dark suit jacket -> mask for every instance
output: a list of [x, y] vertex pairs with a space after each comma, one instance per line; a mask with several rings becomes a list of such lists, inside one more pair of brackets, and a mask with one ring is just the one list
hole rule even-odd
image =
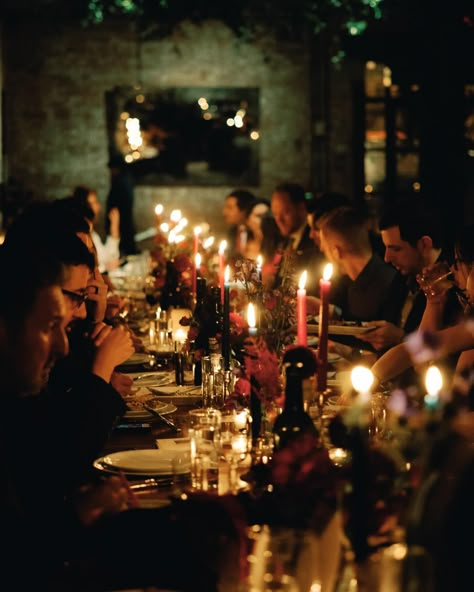
[[[290, 249], [291, 239], [286, 239], [282, 242], [281, 247], [286, 255], [290, 257], [290, 267], [296, 286], [302, 271], [307, 271], [307, 279], [306, 290], [308, 295], [319, 296], [319, 281], [322, 276], [324, 264], [326, 260], [323, 254], [317, 247], [309, 235], [310, 231], [310, 227], [306, 225], [304, 232], [298, 244], [296, 249]], [[281, 263], [275, 278], [275, 287], [280, 286], [282, 279], [282, 268]]]

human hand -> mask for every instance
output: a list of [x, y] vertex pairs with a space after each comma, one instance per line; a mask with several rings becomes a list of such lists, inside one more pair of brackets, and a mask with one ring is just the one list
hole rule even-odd
[[110, 383], [121, 396], [125, 397], [131, 394], [133, 383], [133, 379], [125, 374], [119, 372], [113, 371], [111, 378]]
[[120, 213], [117, 207], [110, 209], [108, 216], [110, 224], [110, 235], [115, 238], [120, 238], [119, 228], [120, 218]]
[[102, 327], [93, 333], [93, 339], [95, 350], [92, 368], [92, 372], [102, 378], [107, 382], [111, 381], [112, 374], [115, 368], [129, 358], [135, 351], [132, 339], [129, 332], [125, 326], [121, 325], [114, 327], [103, 324]]
[[107, 319], [111, 319], [117, 316], [124, 305], [126, 301], [118, 295], [114, 293], [109, 292], [107, 296], [105, 318]]
[[104, 319], [107, 306], [107, 297], [108, 287], [104, 280], [102, 275], [96, 267], [91, 274], [88, 281], [88, 297], [86, 303], [88, 316], [92, 322], [100, 322]]
[[359, 339], [363, 340], [371, 344], [377, 351], [389, 348], [401, 342], [404, 336], [404, 331], [399, 327], [385, 320], [381, 320], [379, 321], [370, 321], [370, 326], [375, 328], [359, 335]]
[[85, 526], [89, 526], [105, 514], [116, 513], [126, 510], [130, 504], [130, 495], [129, 490], [125, 482], [119, 476], [111, 476], [98, 484], [88, 485], [81, 487], [74, 501], [75, 508], [80, 520]]
[[416, 280], [428, 299], [429, 300], [439, 301], [440, 297], [444, 302], [446, 293], [453, 285], [453, 275], [447, 262], [438, 262], [423, 268], [421, 274], [416, 275]]

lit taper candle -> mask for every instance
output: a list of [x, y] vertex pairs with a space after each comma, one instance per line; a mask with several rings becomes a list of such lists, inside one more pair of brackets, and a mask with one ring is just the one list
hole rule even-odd
[[299, 287], [297, 291], [297, 341], [298, 345], [307, 346], [307, 335], [306, 304], [306, 291], [305, 289], [307, 276], [307, 272], [306, 270], [301, 273], [299, 283]]
[[224, 369], [227, 370], [230, 368], [230, 269], [227, 264], [224, 274], [224, 292], [223, 315], [223, 323], [222, 346], [222, 355], [224, 359]]
[[329, 263], [324, 267], [323, 276], [320, 280], [320, 303], [319, 326], [318, 361], [318, 369], [317, 373], [318, 379], [318, 391], [323, 392], [327, 387], [328, 344], [329, 305], [329, 296], [331, 285], [331, 278], [333, 270], [333, 265]]

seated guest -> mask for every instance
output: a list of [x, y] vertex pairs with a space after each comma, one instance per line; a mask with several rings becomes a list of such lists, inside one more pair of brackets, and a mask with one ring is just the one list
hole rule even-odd
[[255, 196], [249, 191], [242, 189], [235, 189], [225, 197], [222, 213], [225, 223], [228, 227], [227, 242], [227, 251], [229, 260], [234, 261], [240, 257], [245, 257], [245, 250], [248, 237], [248, 232], [245, 222], [248, 209], [255, 199]]
[[282, 239], [281, 235], [270, 210], [270, 202], [263, 198], [257, 198], [248, 207], [245, 221], [248, 231], [248, 238], [244, 253], [246, 258], [256, 260], [260, 254], [264, 264], [271, 262]]
[[[190, 591], [212, 592], [218, 590], [218, 560], [225, 548], [231, 544], [233, 526], [226, 512], [212, 500], [201, 500], [153, 510], [129, 509], [130, 497], [120, 478], [112, 476], [67, 496], [56, 474], [63, 468], [59, 453], [63, 444], [60, 436], [66, 432], [68, 417], [63, 417], [63, 431], [51, 422], [43, 397], [34, 395], [43, 387], [51, 368], [68, 351], [65, 331], [66, 309], [62, 288], [61, 266], [51, 253], [40, 248], [10, 251], [1, 247], [0, 252], [0, 271], [10, 282], [10, 289], [0, 292], [0, 367], [2, 374], [0, 389], [3, 409], [9, 418], [21, 418], [21, 422], [3, 421], [0, 427], [0, 506], [2, 532], [8, 542], [0, 560], [3, 575], [15, 590], [73, 591], [82, 592], [155, 586]], [[146, 533], [160, 534], [151, 546]], [[183, 560], [188, 569], [181, 570]]]
[[317, 194], [307, 201], [307, 222], [310, 228], [310, 235], [316, 246], [321, 250], [320, 230], [318, 222], [322, 216], [339, 207], [352, 205], [352, 200], [346, 195], [334, 192], [326, 192]]
[[103, 242], [100, 236], [94, 228], [94, 226], [98, 221], [99, 214], [101, 210], [101, 205], [97, 197], [97, 193], [94, 189], [83, 186], [76, 186], [70, 198], [73, 205], [76, 201], [79, 207], [90, 209], [90, 213], [87, 217], [91, 225], [91, 229], [90, 233], [97, 255], [99, 269], [101, 273], [115, 269], [120, 265], [120, 253], [119, 249], [120, 239], [119, 227], [120, 221], [120, 214], [118, 208], [111, 208], [108, 214], [109, 222], [109, 232], [106, 237], [105, 242]]
[[[61, 449], [61, 442], [50, 437], [49, 429], [53, 424], [44, 423], [45, 407], [33, 396], [43, 388], [56, 361], [67, 353], [68, 347], [65, 330], [66, 322], [66, 307], [61, 287], [66, 274], [60, 262], [38, 246], [34, 249], [17, 249], [13, 252], [2, 247], [0, 251], [0, 267], [3, 277], [9, 277], [10, 289], [1, 291], [0, 298], [0, 368], [2, 377], [0, 388], [3, 410], [10, 417], [21, 417], [21, 424], [5, 420], [0, 427], [0, 498], [2, 532], [8, 542], [0, 561], [3, 575], [18, 590], [39, 589], [48, 591], [63, 569], [62, 553], [67, 542], [63, 535], [63, 527], [73, 519], [64, 509], [64, 493], [61, 488], [55, 489], [50, 478], [56, 471], [51, 471], [45, 480], [45, 462], [54, 462], [56, 452]], [[98, 516], [104, 511], [120, 508], [128, 497], [116, 478], [111, 484], [110, 497], [103, 508], [95, 507], [93, 511]], [[45, 545], [45, 532], [49, 535]]]
[[308, 275], [308, 282], [306, 287], [308, 294], [319, 295], [319, 279], [322, 274], [324, 257], [314, 243], [310, 235], [310, 228], [307, 222], [306, 198], [304, 189], [300, 184], [285, 182], [276, 186], [271, 197], [271, 210], [283, 239], [281, 246], [283, 254], [275, 273], [274, 288], [281, 284], [284, 269], [290, 269], [296, 286], [302, 272], [313, 270]]
[[[397, 320], [393, 322], [381, 319], [375, 319], [370, 323], [377, 328], [362, 335], [361, 339], [369, 343], [378, 351], [383, 351], [401, 342], [405, 335], [417, 329], [421, 321], [426, 303], [426, 298], [416, 281], [416, 275], [421, 273], [424, 268], [436, 262], [447, 259], [443, 253], [444, 235], [441, 219], [431, 206], [423, 201], [412, 198], [400, 200], [390, 204], [382, 213], [379, 223], [381, 234], [385, 247], [385, 261], [393, 266], [398, 272], [392, 290], [393, 301], [396, 307]], [[454, 293], [450, 294], [444, 313], [444, 325], [453, 324], [461, 311]]]
[[[454, 243], [454, 259], [451, 267], [454, 284], [460, 297], [465, 317], [468, 318], [471, 313], [474, 302], [474, 227], [470, 225], [462, 229]], [[444, 355], [456, 351], [453, 347], [454, 336], [460, 335], [458, 344], [464, 344], [464, 339], [461, 335], [464, 331], [455, 325], [443, 332], [444, 308], [448, 300], [448, 293], [450, 289], [450, 282], [447, 282], [439, 293], [427, 295], [427, 302], [423, 317], [418, 329], [420, 333], [420, 347], [424, 347], [424, 351], [428, 353], [428, 348], [424, 346], [422, 337], [423, 333], [438, 335], [448, 342], [437, 345], [437, 336], [434, 340], [433, 357]], [[401, 344], [388, 350], [377, 362], [373, 367], [373, 371], [379, 381], [384, 382], [395, 378], [412, 365], [413, 360], [405, 344]], [[457, 360], [455, 371], [457, 375], [470, 368], [474, 367], [474, 350], [471, 346], [467, 349], [460, 347], [458, 351], [462, 351]], [[415, 335], [410, 336], [410, 343], [416, 343]], [[430, 358], [425, 354], [426, 362]], [[415, 353], [414, 359], [418, 358]]]
[[345, 320], [356, 321], [369, 321], [373, 319], [380, 319], [393, 320], [393, 312], [390, 306], [392, 283], [396, 274], [395, 269], [383, 261], [372, 249], [365, 217], [357, 208], [349, 206], [342, 206], [322, 216], [319, 220], [321, 247], [326, 257], [345, 278], [339, 287], [339, 293], [335, 293], [331, 300], [340, 312], [341, 317]]
[[[13, 253], [21, 248], [39, 248], [48, 252], [65, 266], [67, 273], [61, 286], [66, 303], [66, 323], [68, 331], [68, 342], [72, 350], [54, 365], [45, 391], [42, 396], [49, 407], [50, 423], [58, 429], [67, 429], [61, 438], [63, 445], [57, 453], [64, 456], [61, 469], [65, 484], [75, 483], [90, 474], [92, 461], [98, 456], [117, 419], [125, 413], [126, 407], [121, 396], [112, 384], [115, 367], [132, 355], [134, 348], [129, 334], [120, 327], [114, 328], [103, 323], [88, 324], [89, 334], [84, 334], [83, 323], [87, 315], [86, 307], [87, 297], [90, 293], [90, 276], [94, 269], [94, 257], [81, 240], [69, 230], [63, 231], [67, 224], [43, 234], [38, 231], [25, 232], [34, 222], [37, 228], [45, 228], [41, 221], [45, 218], [51, 220], [49, 210], [55, 206], [49, 201], [41, 206], [37, 204], [31, 209], [26, 209], [11, 225], [4, 244], [5, 249]], [[68, 417], [68, 425], [61, 421], [62, 417]], [[18, 237], [25, 237], [22, 242], [18, 242]]]
[[[325, 214], [319, 218], [321, 248], [327, 259], [334, 265], [336, 279], [335, 290], [331, 285], [330, 304], [330, 313], [332, 317], [338, 317], [348, 321], [369, 321], [376, 319], [395, 320], [392, 302], [392, 285], [396, 272], [394, 268], [383, 261], [378, 254], [373, 252], [365, 215], [353, 206], [341, 206]], [[368, 349], [365, 345], [352, 337], [338, 336], [337, 341], [358, 349]], [[315, 314], [319, 313], [319, 299], [308, 296], [307, 300], [308, 312]], [[339, 351], [348, 358], [352, 352], [344, 352]]]

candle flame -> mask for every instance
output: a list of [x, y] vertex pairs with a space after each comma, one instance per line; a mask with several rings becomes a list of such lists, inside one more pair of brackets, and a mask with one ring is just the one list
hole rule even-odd
[[261, 270], [260, 269], [262, 268], [262, 264], [263, 260], [262, 255], [259, 254], [257, 257], [256, 261], [257, 269]]
[[180, 218], [181, 220], [182, 213], [181, 215], [181, 210], [177, 209], [176, 209], [172, 211], [170, 215], [170, 220], [175, 223], [179, 222]]
[[169, 230], [169, 224], [165, 222], [160, 225], [160, 229], [163, 233], [167, 233]]
[[225, 268], [224, 277], [225, 284], [226, 283], [228, 283], [230, 279], [230, 268], [228, 264]]
[[213, 244], [215, 239], [213, 236], [209, 236], [204, 242], [203, 245], [204, 249], [209, 249]]
[[154, 211], [157, 216], [161, 215], [163, 212], [164, 208], [162, 204], [157, 204], [155, 207]]
[[197, 236], [202, 232], [202, 228], [200, 226], [196, 226], [194, 229], [194, 235]]
[[354, 389], [359, 393], [368, 393], [374, 381], [374, 376], [371, 370], [364, 366], [355, 366], [351, 372], [351, 382]]
[[256, 318], [255, 307], [253, 303], [249, 303], [248, 305], [247, 314], [247, 320], [249, 328], [255, 328], [256, 324]]
[[201, 255], [198, 251], [195, 256], [195, 264], [196, 268], [200, 268], [201, 264], [201, 262], [202, 258]]
[[227, 247], [227, 242], [226, 240], [222, 240], [220, 243], [219, 248], [219, 254], [223, 254]]
[[440, 391], [443, 385], [443, 381], [441, 373], [437, 366], [433, 365], [428, 368], [425, 378], [425, 383], [426, 389], [429, 395], [436, 396]]
[[323, 279], [327, 281], [331, 279], [333, 272], [333, 265], [332, 263], [328, 263], [324, 268], [323, 273]]
[[299, 287], [300, 290], [304, 290], [305, 288], [307, 277], [307, 270], [303, 271], [300, 277], [299, 284], [298, 283]]

